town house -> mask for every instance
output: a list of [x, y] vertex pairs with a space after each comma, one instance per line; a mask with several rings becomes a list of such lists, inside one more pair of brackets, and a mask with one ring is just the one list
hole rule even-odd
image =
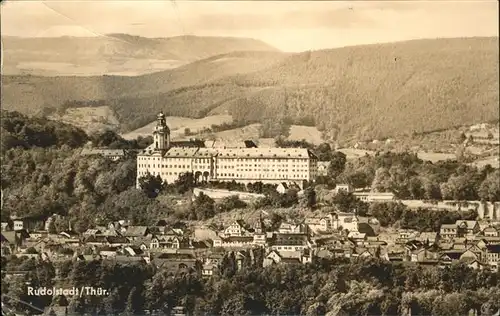
[[454, 239], [456, 236], [457, 238], [457, 228], [456, 224], [442, 224], [440, 228], [440, 237], [443, 239], [447, 240]]
[[299, 251], [279, 252], [275, 250], [271, 250], [264, 259], [263, 264], [264, 267], [275, 264], [305, 264], [313, 262], [313, 255], [311, 251], [307, 250]]
[[247, 227], [246, 223], [242, 220], [238, 220], [234, 222], [224, 230], [223, 235], [224, 233], [224, 237], [240, 236], [249, 236], [253, 233], [252, 229], [248, 228]]
[[486, 237], [499, 237], [499, 230], [497, 228], [493, 227], [486, 227], [483, 231], [483, 235]]
[[305, 223], [298, 223], [298, 224], [282, 222], [279, 227], [278, 230], [279, 234], [306, 234], [308, 233], [307, 226]]
[[472, 238], [477, 234], [480, 232], [480, 227], [477, 221], [461, 220], [456, 222], [457, 233], [458, 237], [463, 237]]
[[254, 244], [254, 236], [233, 236], [225, 237], [219, 236], [213, 239], [213, 247], [232, 248], [239, 248], [252, 247]]
[[500, 265], [500, 244], [496, 244], [492, 245], [486, 245], [485, 256], [485, 262], [492, 267], [498, 269]]
[[311, 231], [316, 232], [330, 232], [332, 229], [331, 223], [331, 219], [329, 217], [323, 216], [325, 217], [318, 217], [306, 218], [305, 223]]
[[310, 248], [313, 246], [307, 235], [303, 234], [293, 234], [289, 233], [285, 234], [279, 234], [274, 235], [272, 239], [269, 241], [271, 250], [276, 250], [280, 252], [285, 251], [298, 251]]

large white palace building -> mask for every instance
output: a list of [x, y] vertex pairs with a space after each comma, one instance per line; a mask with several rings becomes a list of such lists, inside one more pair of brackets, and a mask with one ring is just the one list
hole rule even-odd
[[205, 147], [203, 142], [188, 144], [180, 142], [170, 142], [170, 131], [166, 123], [165, 115], [161, 112], [157, 117], [157, 123], [153, 132], [154, 143], [137, 155], [137, 185], [139, 185], [139, 178], [149, 174], [154, 176], [158, 175], [168, 183], [173, 183], [183, 173], [192, 172], [198, 180], [213, 181], [234, 181], [247, 184], [257, 182], [278, 184], [279, 183], [294, 183], [302, 187], [305, 181], [315, 180], [317, 174], [317, 158], [310, 150], [302, 148], [258, 148], [254, 146], [241, 148], [213, 147]]

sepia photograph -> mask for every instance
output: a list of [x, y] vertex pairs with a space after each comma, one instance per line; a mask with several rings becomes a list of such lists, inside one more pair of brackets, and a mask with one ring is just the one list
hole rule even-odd
[[1, 316], [36, 315], [56, 316], [85, 315], [218, 316], [500, 316], [500, 145], [499, 2], [494, 0], [305, 1], [77, 0], [1, 0]]

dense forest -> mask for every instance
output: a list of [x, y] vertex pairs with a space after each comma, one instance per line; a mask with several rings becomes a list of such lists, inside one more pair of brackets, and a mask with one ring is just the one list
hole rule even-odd
[[[153, 176], [140, 181], [141, 190], [136, 189], [136, 162], [133, 154], [118, 161], [113, 161], [97, 156], [84, 156], [80, 154], [84, 140], [96, 146], [107, 146], [117, 148], [140, 148], [150, 143], [149, 139], [126, 141], [111, 131], [89, 136], [79, 130], [60, 123], [6, 113], [1, 122], [13, 137], [22, 141], [7, 143], [2, 151], [2, 182], [3, 198], [2, 219], [10, 215], [27, 216], [43, 219], [53, 214], [67, 215], [69, 220], [59, 222], [58, 230], [65, 230], [71, 220], [74, 230], [82, 231], [91, 226], [125, 218], [131, 219], [133, 223], [148, 225], [160, 218], [170, 218], [174, 221], [181, 220], [208, 220], [218, 213], [240, 208], [284, 208], [306, 207], [313, 208], [316, 204], [335, 205], [341, 210], [349, 211], [355, 208], [360, 212], [370, 213], [390, 225], [399, 220], [402, 225], [421, 230], [436, 230], [437, 223], [446, 223], [455, 219], [475, 217], [471, 214], [454, 213], [441, 217], [445, 222], [435, 220], [441, 215], [425, 210], [412, 211], [386, 205], [373, 210], [350, 195], [346, 196], [340, 195], [331, 200], [326, 193], [338, 183], [348, 183], [358, 188], [370, 187], [376, 191], [393, 191], [399, 199], [442, 200], [440, 199], [500, 201], [499, 171], [489, 167], [478, 169], [456, 161], [447, 161], [436, 163], [424, 162], [413, 154], [388, 152], [347, 161], [345, 155], [332, 149], [326, 144], [315, 146], [302, 142], [280, 143], [284, 146], [303, 146], [314, 150], [321, 160], [330, 161], [328, 175], [317, 179], [300, 199], [294, 189], [284, 194], [279, 194], [270, 186], [257, 183], [246, 186], [235, 183], [197, 183], [192, 174], [186, 174], [173, 183], [165, 183]], [[180, 207], [169, 201], [169, 197], [186, 197], [194, 186], [207, 186], [260, 193], [267, 196], [249, 205], [231, 197], [216, 203], [206, 196]], [[46, 141], [39, 135], [53, 135]], [[62, 142], [68, 142], [73, 148]]]
[[37, 117], [29, 118], [17, 112], [13, 112], [1, 110], [1, 149], [2, 153], [11, 148], [17, 147], [28, 148], [39, 147], [43, 148], [52, 147], [60, 147], [64, 145], [73, 148], [81, 147], [88, 141], [88, 137], [84, 131], [73, 126], [59, 122]]
[[[322, 259], [307, 265], [275, 265], [263, 268], [260, 260], [244, 260], [241, 270], [237, 268], [234, 253], [226, 253], [223, 258], [219, 274], [208, 278], [200, 277], [200, 270], [195, 267], [189, 271], [157, 269], [150, 265], [142, 264], [120, 264], [113, 261], [68, 261], [56, 263], [37, 262], [33, 259], [4, 258], [2, 265], [7, 271], [20, 269], [29, 272], [20, 278], [6, 282], [2, 274], [2, 294], [9, 296], [11, 305], [27, 308], [14, 300], [21, 300], [42, 308], [46, 306], [67, 306], [72, 316], [87, 313], [98, 315], [141, 315], [146, 310], [155, 310], [160, 315], [168, 315], [176, 307], [181, 306], [192, 315], [392, 315], [407, 315], [411, 308], [411, 315], [466, 315], [472, 309], [483, 315], [493, 315], [500, 307], [499, 273], [471, 269], [461, 264], [455, 264], [444, 268], [419, 266], [414, 264], [392, 263], [378, 259]], [[28, 296], [26, 291], [27, 283], [34, 287], [45, 286], [50, 288], [55, 285], [76, 287], [87, 286], [99, 287], [111, 291], [107, 296], [54, 297], [48, 296]]]

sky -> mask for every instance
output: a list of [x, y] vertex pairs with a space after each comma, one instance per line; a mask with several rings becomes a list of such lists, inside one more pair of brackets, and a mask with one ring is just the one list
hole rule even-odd
[[100, 36], [111, 33], [124, 33], [149, 37], [166, 37], [184, 35], [249, 37], [262, 40], [281, 50], [291, 52], [424, 38], [487, 36], [498, 36], [498, 0], [453, 1], [449, 0], [437, 1], [327, 1], [202, 1], [143, 0], [85, 1], [64, 0], [60, 1], [3, 0], [1, 8], [1, 25], [2, 35], [30, 37], [79, 36]]

